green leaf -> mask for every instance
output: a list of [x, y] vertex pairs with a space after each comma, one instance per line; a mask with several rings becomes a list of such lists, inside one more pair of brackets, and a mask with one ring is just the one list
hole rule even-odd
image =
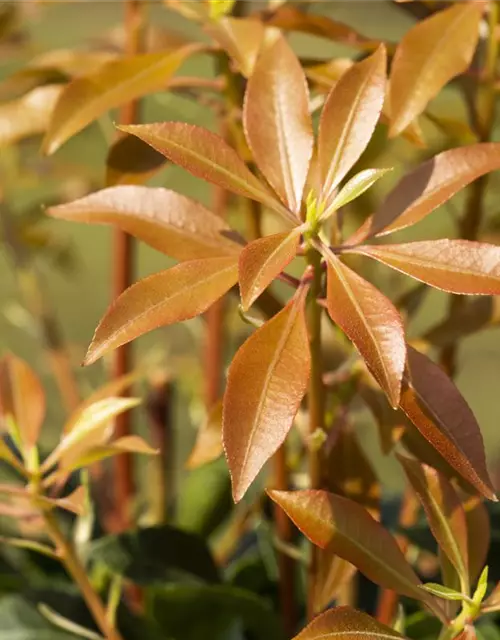
[[488, 566], [485, 566], [479, 578], [476, 590], [475, 591], [473, 597], [474, 603], [478, 604], [482, 603], [487, 590], [488, 584], [488, 574], [489, 570]]
[[461, 593], [440, 584], [434, 583], [426, 583], [420, 586], [420, 588], [437, 597], [447, 600], [457, 601], [470, 600], [467, 596]]
[[360, 196], [388, 172], [392, 171], [392, 168], [383, 168], [379, 169], [367, 169], [360, 172], [355, 175], [342, 187], [337, 195], [333, 199], [322, 215], [320, 219], [325, 220], [336, 211]]
[[128, 101], [136, 99], [154, 91], [165, 88], [168, 81], [187, 57], [199, 50], [197, 45], [189, 45], [172, 52], [150, 53], [121, 59], [109, 62], [90, 74], [74, 79], [64, 90], [59, 98], [52, 114], [51, 121], [42, 145], [42, 150], [48, 154], [52, 154], [70, 138], [109, 110], [119, 106]]
[[43, 617], [37, 610], [35, 606], [30, 603], [20, 595], [3, 595], [0, 602], [1, 636], [3, 640], [75, 640], [78, 636], [56, 628]]
[[88, 640], [104, 640], [104, 638], [99, 634], [87, 629], [65, 617], [59, 614], [49, 606], [42, 603], [38, 607], [38, 609], [43, 616], [55, 627], [63, 630], [82, 638], [86, 638]]
[[92, 543], [89, 549], [89, 559], [103, 564], [108, 571], [143, 585], [149, 585], [186, 580], [200, 580], [212, 583], [219, 581], [218, 570], [208, 548], [201, 537], [167, 525], [161, 525], [104, 537]]
[[198, 640], [203, 637], [212, 640], [224, 640], [228, 631], [236, 621], [240, 621], [247, 632], [256, 640], [283, 640], [283, 633], [276, 614], [271, 605], [251, 592], [226, 585], [214, 586], [190, 585], [178, 585], [152, 591], [149, 597], [148, 608], [150, 614], [156, 621], [161, 631], [176, 640]]

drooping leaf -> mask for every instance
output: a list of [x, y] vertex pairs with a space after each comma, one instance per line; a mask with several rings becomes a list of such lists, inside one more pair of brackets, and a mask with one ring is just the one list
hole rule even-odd
[[127, 134], [120, 137], [110, 148], [106, 161], [107, 168], [106, 173], [106, 185], [111, 186], [122, 184], [143, 184], [165, 166], [166, 160], [164, 156], [138, 138], [131, 135]]
[[251, 173], [237, 153], [219, 136], [201, 127], [181, 122], [165, 122], [156, 124], [121, 126], [120, 129], [138, 137], [175, 163], [181, 166], [194, 175], [228, 190], [263, 203], [282, 212], [286, 211], [267, 187]]
[[17, 142], [21, 139], [44, 133], [48, 127], [52, 112], [62, 90], [62, 85], [46, 85], [34, 89], [20, 98], [0, 105], [0, 148]]
[[482, 295], [500, 295], [500, 247], [490, 244], [457, 239], [442, 239], [430, 241], [414, 242], [402, 244], [357, 247], [354, 251], [371, 257], [422, 282], [451, 293]]
[[355, 640], [359, 638], [366, 640], [392, 640], [404, 638], [397, 631], [379, 622], [369, 615], [346, 606], [341, 606], [330, 609], [316, 618], [300, 633], [293, 640]]
[[195, 445], [191, 453], [186, 465], [188, 469], [194, 469], [204, 465], [217, 459], [223, 454], [222, 431], [222, 401], [218, 401], [212, 408], [208, 414], [204, 423], [200, 426]]
[[12, 354], [7, 354], [0, 361], [0, 425], [9, 431], [10, 421], [13, 421], [17, 433], [11, 435], [19, 437], [21, 446], [29, 450], [37, 444], [45, 416], [46, 408], [46, 398], [39, 379], [34, 372], [25, 361]]
[[71, 221], [100, 224], [111, 224], [145, 242], [152, 247], [180, 261], [191, 260], [235, 254], [240, 250], [239, 245], [230, 238], [230, 230], [224, 221], [200, 204], [173, 191], [161, 188], [151, 188], [143, 186], [121, 185], [96, 192], [73, 202], [49, 208], [48, 213], [54, 217]]
[[206, 30], [230, 56], [235, 62], [242, 75], [248, 78], [252, 74], [265, 33], [263, 24], [259, 20], [244, 18], [238, 18], [226, 16], [216, 22], [209, 23], [205, 28]]
[[300, 212], [303, 191], [313, 148], [313, 139], [311, 119], [309, 113], [307, 84], [301, 65], [293, 52], [284, 39], [280, 38], [261, 53], [248, 83], [245, 96], [243, 116], [246, 137], [257, 165], [285, 205], [296, 215]]
[[202, 313], [232, 287], [237, 282], [237, 257], [224, 257], [189, 261], [141, 280], [130, 287], [114, 301], [98, 325], [84, 361], [86, 365], [93, 363], [107, 352], [120, 346], [154, 329], [194, 317]]
[[288, 232], [280, 233], [258, 239], [250, 243], [242, 250], [239, 260], [239, 282], [243, 309], [247, 310], [258, 297], [293, 259], [296, 255], [300, 239], [300, 228]]
[[169, 79], [186, 59], [198, 50], [197, 46], [188, 45], [172, 52], [148, 53], [109, 62], [92, 73], [75, 79], [64, 89], [53, 111], [51, 121], [42, 146], [43, 151], [48, 154], [52, 154], [70, 138], [107, 111], [124, 103], [165, 87]]
[[328, 96], [321, 117], [318, 138], [318, 155], [322, 181], [322, 201], [327, 202], [336, 187], [356, 162], [366, 147], [372, 135], [383, 105], [385, 92], [386, 54], [384, 46], [380, 46], [374, 54], [361, 62], [354, 65], [343, 74]]
[[238, 351], [229, 368], [223, 411], [223, 442], [232, 478], [233, 494], [235, 501], [240, 500], [264, 464], [283, 442], [290, 429], [307, 387], [310, 369], [310, 359], [304, 305], [305, 292], [301, 292], [284, 309], [255, 332]]
[[374, 215], [367, 220], [347, 243], [361, 242], [368, 237], [385, 235], [412, 225], [423, 219], [435, 209], [449, 200], [452, 196], [482, 175], [500, 168], [500, 143], [480, 143], [445, 151], [428, 160], [406, 175], [386, 197]]
[[470, 408], [456, 387], [441, 368], [424, 355], [408, 346], [408, 371], [405, 375], [405, 382], [401, 396], [400, 406], [427, 441], [440, 453], [443, 458], [481, 494], [490, 499], [495, 499], [494, 489], [487, 470], [483, 439], [477, 422]]
[[322, 548], [329, 547], [341, 557], [352, 563], [371, 580], [380, 585], [416, 599], [428, 602], [433, 600], [419, 588], [420, 581], [411, 567], [406, 561], [396, 541], [382, 525], [372, 518], [366, 509], [349, 499], [319, 490], [289, 491], [268, 491], [270, 497], [282, 507], [300, 530], [315, 544]]
[[89, 550], [89, 559], [101, 563], [111, 572], [129, 579], [139, 584], [148, 585], [182, 580], [186, 578], [193, 577], [212, 583], [219, 582], [219, 573], [208, 548], [203, 540], [198, 536], [167, 525], [161, 525], [104, 537], [93, 542]]
[[452, 485], [444, 476], [440, 475], [433, 469], [405, 456], [398, 456], [410, 483], [417, 495], [425, 511], [432, 532], [438, 543], [441, 550], [445, 552], [448, 558], [455, 568], [467, 592], [468, 590], [468, 545], [467, 528], [465, 514], [461, 502]]
[[331, 203], [325, 211], [322, 217], [326, 218], [331, 211], [332, 213], [360, 196], [388, 172], [392, 170], [389, 168], [381, 169], [367, 169], [360, 172], [354, 176], [343, 186], [339, 192], [333, 199]]
[[391, 120], [390, 135], [395, 136], [402, 132], [425, 108], [428, 102], [437, 95], [444, 85], [454, 77], [466, 71], [472, 59], [479, 36], [479, 28], [482, 12], [481, 8], [475, 3], [458, 3], [419, 22], [403, 37], [396, 50], [391, 71], [391, 87], [390, 96]]
[[329, 251], [324, 253], [328, 261], [327, 294], [328, 313], [352, 341], [363, 357], [369, 369], [385, 392], [394, 408], [398, 406], [402, 377], [405, 364], [406, 348], [404, 329], [401, 317], [396, 309], [388, 299], [372, 285], [346, 266], [333, 253]]

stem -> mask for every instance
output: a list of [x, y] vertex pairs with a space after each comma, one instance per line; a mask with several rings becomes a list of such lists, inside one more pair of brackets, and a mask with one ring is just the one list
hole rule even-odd
[[[481, 85], [476, 86], [476, 112], [480, 112], [480, 107], [483, 106], [483, 115], [480, 119], [480, 142], [487, 142], [491, 140], [495, 122], [496, 108], [496, 94], [495, 90], [496, 68], [499, 50], [499, 43], [497, 37], [496, 30], [499, 20], [499, 8], [497, 2], [489, 2], [489, 35], [484, 72], [485, 92], [483, 105], [479, 104]], [[460, 238], [475, 241], [479, 233], [484, 211], [485, 197], [490, 176], [486, 174], [477, 179], [472, 185], [466, 203], [465, 212], [460, 225]], [[443, 349], [441, 356], [441, 364], [450, 376], [453, 376], [456, 370], [457, 344], [452, 344]], [[449, 313], [450, 317], [458, 313], [466, 303], [465, 296], [455, 296], [451, 297]]]
[[60, 528], [56, 518], [52, 512], [46, 511], [44, 517], [47, 531], [58, 551], [58, 556], [71, 577], [78, 586], [87, 605], [104, 637], [108, 640], [122, 640], [121, 635], [106, 614], [106, 609], [102, 601], [94, 589], [88, 577], [87, 571], [80, 561], [73, 546], [65, 537]]
[[[325, 419], [325, 397], [323, 379], [323, 361], [321, 333], [322, 308], [318, 305], [317, 300], [322, 294], [322, 281], [321, 254], [315, 249], [311, 247], [307, 253], [307, 260], [313, 275], [310, 292], [311, 297], [309, 309], [309, 337], [311, 357], [311, 370], [308, 399], [309, 419], [309, 433], [311, 437], [311, 444], [309, 450], [309, 477], [311, 490], [321, 488], [321, 468], [319, 452], [313, 443], [313, 435], [319, 429], [324, 429]], [[308, 576], [308, 618], [312, 618], [314, 614], [314, 598], [317, 569], [319, 558], [318, 550], [313, 546]]]
[[[113, 282], [113, 298], [115, 299], [132, 284], [134, 268], [133, 267], [135, 243], [133, 237], [122, 231], [117, 229], [114, 233], [113, 263], [114, 267]], [[120, 528], [125, 529], [130, 523], [129, 506], [134, 490], [133, 465], [131, 455], [124, 454], [116, 457], [115, 466], [115, 506], [116, 518]], [[126, 35], [126, 55], [133, 56], [140, 52], [143, 20], [143, 0], [124, 0], [124, 24]], [[117, 379], [127, 374], [132, 369], [131, 345], [127, 344], [116, 350], [113, 369], [113, 378]], [[139, 101], [133, 99], [121, 109], [120, 120], [122, 124], [133, 124], [138, 121]], [[118, 438], [129, 435], [131, 430], [131, 412], [125, 412], [116, 417], [115, 432]]]

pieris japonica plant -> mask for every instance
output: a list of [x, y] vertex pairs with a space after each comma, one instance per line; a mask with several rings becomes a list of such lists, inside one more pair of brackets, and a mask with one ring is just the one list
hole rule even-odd
[[[136, 282], [118, 294], [100, 321], [83, 362], [87, 366], [155, 329], [207, 314], [208, 340], [220, 346], [224, 318], [220, 299], [237, 300], [240, 316], [253, 330], [229, 361], [219, 402], [216, 369], [207, 419], [188, 464], [194, 469], [225, 455], [235, 504], [273, 502], [281, 619], [285, 637], [306, 640], [337, 637], [398, 638], [414, 634], [407, 614], [419, 601], [425, 618], [437, 621], [431, 632], [442, 640], [474, 637], [477, 619], [500, 608], [498, 588], [489, 593], [487, 555], [490, 539], [487, 501], [497, 501], [477, 420], [452, 379], [456, 366], [456, 340], [443, 334], [466, 335], [472, 315], [480, 327], [488, 323], [464, 296], [500, 296], [500, 247], [479, 240], [489, 174], [500, 169], [500, 143], [493, 142], [498, 44], [498, 8], [496, 2], [406, 3], [394, 7], [422, 17], [397, 44], [368, 38], [337, 22], [286, 2], [272, 2], [264, 9], [242, 2], [166, 2], [167, 7], [202, 25], [212, 44], [186, 42], [168, 52], [142, 53], [105, 62], [61, 87], [46, 124], [43, 151], [49, 155], [104, 112], [168, 86], [201, 93], [218, 116], [219, 132], [179, 120], [140, 124], [127, 112], [117, 127], [121, 135], [108, 156], [107, 187], [47, 210], [51, 218], [114, 226], [121, 239], [134, 236], [178, 263]], [[51, 514], [58, 501], [45, 492], [65, 481], [67, 474], [98, 459], [126, 451], [152, 452], [143, 442], [128, 434], [110, 443], [111, 432], [103, 426], [114, 415], [133, 406], [134, 400], [113, 398], [86, 405], [71, 419], [59, 446], [41, 463], [37, 457], [32, 414], [4, 409], [9, 432], [24, 462], [5, 449], [5, 457], [27, 478], [27, 487], [58, 550], [67, 548]], [[383, 451], [398, 460], [407, 481], [396, 535], [381, 523], [379, 482], [353, 430], [357, 403], [365, 403], [378, 424]], [[374, 147], [397, 138], [420, 149], [426, 144], [421, 123], [429, 119], [449, 136], [437, 154], [430, 153], [394, 181], [392, 164], [370, 165]], [[214, 603], [214, 614], [230, 610], [243, 625], [239, 630], [220, 625], [210, 638], [277, 638], [282, 631], [257, 626], [246, 595], [218, 588], [197, 594]], [[401, 241], [388, 237], [418, 224], [465, 190], [466, 208], [453, 237]], [[405, 328], [428, 286], [453, 295], [449, 319], [432, 334], [409, 340]], [[214, 186], [213, 208], [173, 189], [144, 184], [168, 160]], [[299, 57], [286, 37], [290, 30], [316, 34], [357, 48], [357, 58], [314, 62]], [[437, 546], [436, 581], [426, 581], [405, 528], [414, 524], [421, 506]], [[452, 80], [462, 92], [470, 118], [460, 126], [430, 113], [429, 104]], [[359, 611], [349, 587], [357, 570], [381, 588], [376, 616]], [[373, 276], [375, 263], [419, 282], [410, 296], [396, 297]], [[194, 56], [212, 56], [218, 73], [213, 81], [175, 76], [180, 65]], [[68, 565], [105, 637], [119, 638], [90, 586]], [[166, 627], [173, 638], [199, 638], [185, 623]], [[291, 521], [311, 544], [306, 558]], [[229, 202], [245, 213], [246, 223], [227, 213]], [[268, 484], [267, 496], [255, 495], [257, 477]], [[365, 218], [361, 202], [376, 202]], [[466, 130], [466, 144], [452, 144], [458, 135]], [[10, 372], [21, 366], [17, 360], [6, 360]], [[299, 586], [298, 576], [305, 566], [306, 582]]]

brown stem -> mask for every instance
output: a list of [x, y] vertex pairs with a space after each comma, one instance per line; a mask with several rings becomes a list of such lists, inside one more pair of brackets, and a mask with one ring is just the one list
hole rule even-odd
[[94, 619], [106, 640], [122, 640], [122, 636], [112, 623], [106, 614], [105, 606], [99, 596], [95, 591], [88, 577], [87, 571], [81, 563], [75, 550], [71, 542], [66, 539], [60, 528], [56, 518], [52, 511], [46, 511], [44, 517], [47, 531], [57, 550], [59, 558], [70, 575], [79, 588], [86, 603]]

